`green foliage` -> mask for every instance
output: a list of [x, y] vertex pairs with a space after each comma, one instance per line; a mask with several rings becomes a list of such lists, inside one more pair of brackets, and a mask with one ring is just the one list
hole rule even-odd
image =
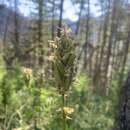
[[74, 73], [75, 65], [74, 66], [75, 60], [75, 49], [74, 44], [71, 38], [67, 35], [65, 31], [67, 31], [68, 30], [64, 30], [64, 31], [60, 38], [55, 38], [57, 39], [53, 42], [49, 44], [51, 45], [53, 50], [54, 50], [53, 54], [50, 56], [53, 57], [52, 62], [53, 69], [52, 69], [55, 80], [55, 83], [58, 88], [60, 94], [65, 94], [65, 92], [69, 90], [69, 88], [72, 83], [74, 77]]
[[[47, 130], [61, 130], [61, 114], [60, 110], [61, 98], [57, 91], [58, 90], [51, 86], [50, 85], [47, 89], [46, 85], [37, 87], [36, 78], [32, 73], [29, 84], [26, 81], [25, 75], [23, 73], [21, 67], [17, 67], [13, 70], [6, 71], [1, 69], [0, 82], [0, 121], [1, 119], [0, 126], [0, 130], [4, 127], [8, 128], [8, 130], [15, 128], [22, 128], [20, 129], [25, 130], [28, 128], [36, 130], [36, 129]], [[67, 96], [67, 104], [73, 108], [74, 108], [74, 113], [70, 117], [71, 119], [66, 121], [66, 130], [71, 130], [75, 129], [82, 130], [107, 130], [111, 129], [112, 125], [113, 125], [114, 115], [118, 101], [117, 98], [119, 87], [118, 89], [117, 83], [118, 83], [116, 79], [112, 80], [111, 86], [109, 91], [109, 95], [105, 97], [99, 95], [93, 91], [90, 81], [89, 77], [84, 74], [78, 74], [76, 79]], [[3, 125], [5, 121], [5, 127]]]
[[[2, 120], [0, 123], [0, 129], [6, 128], [10, 129], [11, 128], [15, 128], [20, 127], [24, 129], [25, 130], [24, 127], [29, 126], [31, 127], [31, 124], [35, 121], [33, 120], [39, 118], [40, 121], [38, 121], [38, 127], [43, 127], [44, 124], [47, 125], [49, 121], [50, 119], [51, 121], [50, 115], [51, 117], [51, 108], [52, 110], [54, 105], [55, 106], [56, 99], [53, 93], [55, 91], [44, 87], [38, 88], [35, 83], [35, 77], [33, 77], [33, 74], [29, 79], [29, 84], [27, 81], [25, 77], [25, 76], [19, 67], [18, 67], [13, 70], [9, 70], [5, 72], [6, 71], [1, 70], [1, 74], [0, 87], [0, 113], [0, 120]], [[43, 122], [42, 120], [47, 120]]]
[[75, 85], [73, 92], [73, 94], [71, 94], [71, 101], [75, 107], [75, 112], [74, 119], [73, 128], [81, 130], [101, 130], [106, 130], [111, 129], [112, 125], [113, 125], [115, 109], [117, 104], [117, 93], [118, 95], [117, 87], [117, 83], [114, 81], [112, 81], [112, 86], [111, 86], [109, 95], [105, 97], [99, 95], [92, 90], [92, 86], [88, 86], [90, 85], [89, 80], [90, 82], [90, 79], [84, 75], [80, 75], [78, 79], [79, 79], [77, 83]]
[[74, 44], [72, 40], [68, 35], [68, 30], [65, 26], [61, 31], [62, 31], [60, 38], [57, 37], [55, 40], [56, 41], [51, 41], [50, 44], [51, 45], [53, 50], [53, 54], [51, 55], [52, 67], [52, 72], [55, 80], [55, 85], [58, 89], [58, 91], [61, 96], [62, 104], [61, 102], [60, 108], [61, 116], [62, 125], [58, 125], [62, 127], [62, 130], [67, 130], [67, 126], [66, 121], [70, 118], [69, 115], [71, 115], [73, 112], [73, 108], [67, 106], [67, 101], [66, 103], [68, 92], [69, 94], [70, 86], [72, 85], [74, 77], [75, 71], [75, 48]]

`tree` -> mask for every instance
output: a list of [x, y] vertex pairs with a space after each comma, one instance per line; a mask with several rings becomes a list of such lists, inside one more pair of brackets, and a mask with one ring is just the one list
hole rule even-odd
[[115, 121], [113, 130], [129, 130], [130, 128], [130, 88], [129, 90], [130, 82], [130, 74], [129, 72], [128, 77], [124, 85], [122, 85], [120, 95], [119, 95], [120, 97], [119, 98], [118, 111]]
[[52, 3], [52, 38], [54, 41], [54, 34], [55, 30], [54, 26], [55, 18], [55, 0], [53, 0]]
[[[85, 30], [86, 30], [85, 33], [85, 40], [84, 44], [83, 44], [80, 52], [78, 58], [78, 60], [80, 60], [82, 56], [83, 53], [84, 55], [83, 70], [85, 69], [86, 71], [87, 67], [87, 59], [88, 51], [87, 53], [89, 41], [90, 31], [89, 29], [90, 25], [90, 0], [87, 0], [87, 3], [81, 3], [81, 5], [84, 4], [88, 5], [87, 6], [87, 8], [85, 8], [86, 16], [85, 21], [86, 19]], [[84, 2], [83, 0], [82, 2]]]
[[78, 15], [78, 19], [76, 23], [76, 26], [75, 35], [78, 35], [79, 31], [80, 24], [82, 13], [82, 12], [84, 8], [85, 1], [83, 0], [81, 0], [80, 3], [80, 9]]
[[57, 36], [60, 37], [61, 33], [62, 24], [63, 16], [63, 10], [64, 0], [61, 0], [60, 5], [60, 12], [58, 25], [58, 29]]
[[88, 49], [89, 40], [90, 34], [89, 36], [90, 32], [90, 28], [89, 30], [90, 24], [90, 0], [87, 0], [87, 8], [86, 21], [86, 31], [85, 38], [84, 51], [84, 60], [83, 69], [87, 69], [87, 54], [89, 47]]
[[104, 62], [105, 48], [107, 40], [107, 36], [109, 23], [110, 9], [110, 1], [108, 1], [110, 0], [106, 1], [106, 3], [103, 3], [106, 5], [102, 5], [103, 7], [101, 7], [103, 11], [104, 7], [107, 7], [106, 8], [106, 10], [104, 10], [104, 18], [103, 31], [101, 45], [99, 60], [97, 68], [95, 72], [95, 83], [99, 85], [99, 81], [100, 80], [98, 79], [103, 80], [101, 79], [100, 78], [102, 78], [101, 75], [102, 70], [101, 72], [103, 62]]

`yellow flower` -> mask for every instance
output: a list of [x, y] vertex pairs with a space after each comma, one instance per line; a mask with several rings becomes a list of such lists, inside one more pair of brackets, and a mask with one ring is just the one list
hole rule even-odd
[[69, 27], [66, 31], [67, 34], [72, 32], [72, 29], [70, 28]]
[[63, 34], [67, 35], [71, 33], [72, 31], [72, 29], [67, 27], [65, 24], [63, 28], [61, 31], [62, 34], [65, 35]]
[[54, 43], [50, 43], [50, 46], [55, 49], [56, 47], [57, 49], [57, 45]]
[[48, 60], [50, 61], [54, 61], [55, 57], [53, 54], [49, 56]]
[[48, 40], [48, 41], [50, 44], [56, 42], [52, 40]]
[[63, 109], [64, 113], [69, 115], [73, 113], [74, 111], [74, 109], [70, 107], [64, 107]]
[[55, 42], [59, 42], [60, 40], [59, 36], [58, 38], [57, 36], [55, 39]]
[[65, 119], [72, 120], [72, 118], [68, 116], [65, 117], [67, 118]]
[[31, 76], [32, 74], [32, 69], [24, 67], [22, 69], [23, 74], [25, 74], [27, 76]]

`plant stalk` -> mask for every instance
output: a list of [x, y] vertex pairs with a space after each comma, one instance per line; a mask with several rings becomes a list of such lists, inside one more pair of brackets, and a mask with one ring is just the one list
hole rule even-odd
[[66, 95], [62, 94], [62, 114], [63, 126], [63, 130], [66, 130], [66, 116], [64, 111], [65, 101], [65, 96]]

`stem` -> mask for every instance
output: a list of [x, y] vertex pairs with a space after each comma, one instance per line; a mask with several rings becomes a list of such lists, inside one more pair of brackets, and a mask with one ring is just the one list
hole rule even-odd
[[63, 124], [63, 130], [66, 130], [66, 116], [64, 112], [65, 101], [65, 97], [63, 93], [62, 95], [62, 112]]

